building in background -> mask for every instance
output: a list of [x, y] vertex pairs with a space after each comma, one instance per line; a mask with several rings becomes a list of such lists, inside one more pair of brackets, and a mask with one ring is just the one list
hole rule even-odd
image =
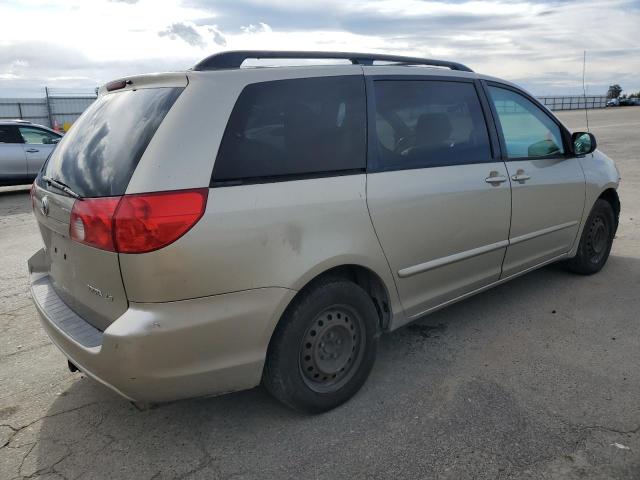
[[67, 131], [73, 123], [96, 98], [96, 91], [80, 93], [57, 92], [45, 87], [44, 97], [38, 98], [0, 98], [0, 119], [23, 119], [61, 131]]

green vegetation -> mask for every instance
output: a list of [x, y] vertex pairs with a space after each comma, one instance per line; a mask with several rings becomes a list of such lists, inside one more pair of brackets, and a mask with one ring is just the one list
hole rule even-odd
[[618, 98], [619, 98], [622, 92], [622, 87], [618, 84], [614, 84], [609, 87], [607, 94], [607, 98], [611, 99]]

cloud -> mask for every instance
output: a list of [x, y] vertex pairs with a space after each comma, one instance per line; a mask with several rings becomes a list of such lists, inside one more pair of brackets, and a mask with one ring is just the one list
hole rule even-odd
[[203, 38], [193, 26], [182, 23], [174, 23], [168, 27], [163, 31], [158, 32], [158, 35], [162, 37], [166, 36], [172, 39], [181, 39], [190, 45], [201, 47], [205, 47], [206, 44]]
[[250, 34], [261, 33], [267, 33], [272, 32], [272, 28], [267, 24], [260, 21], [257, 25], [252, 24], [240, 26], [240, 30], [244, 33]]
[[0, 43], [0, 97], [23, 96], [43, 96], [45, 86], [73, 91], [92, 92], [96, 87], [114, 79], [145, 72], [186, 70], [201, 58], [202, 54], [189, 58], [175, 58], [169, 57], [132, 60], [106, 60], [86, 56], [76, 48], [63, 48], [51, 43], [39, 42], [20, 42], [5, 46]]
[[212, 26], [214, 27], [208, 27], [209, 32], [212, 34], [213, 42], [218, 45], [222, 46], [226, 46], [227, 42], [224, 36], [216, 26]]
[[452, 26], [457, 29], [474, 28], [502, 29], [528, 22], [526, 18], [544, 10], [532, 2], [513, 2], [509, 3], [491, 0], [447, 2], [438, 1], [398, 0], [364, 0], [339, 2], [335, 1], [295, 3], [272, 0], [259, 1], [253, 0], [192, 0], [191, 3], [215, 13], [215, 19], [218, 25], [225, 30], [239, 29], [243, 25], [265, 23], [280, 31], [321, 30], [340, 30], [358, 34], [378, 35], [388, 33], [399, 33], [409, 31], [419, 31], [426, 32], [435, 27], [439, 31]]
[[[190, 0], [189, 4], [208, 12], [199, 21], [215, 22], [225, 33], [230, 46], [240, 43], [244, 48], [277, 48], [293, 44], [302, 49], [353, 50], [364, 44], [364, 50], [450, 59], [466, 63], [478, 71], [519, 81], [539, 93], [575, 93], [581, 89], [582, 50], [597, 51], [605, 58], [610, 50], [614, 63], [588, 55], [588, 81], [594, 91], [605, 91], [608, 83], [619, 76], [635, 87], [640, 85], [640, 57], [634, 40], [640, 15], [637, 0], [582, 0], [569, 2], [560, 0], [518, 0], [511, 2], [500, 0], [329, 0], [322, 2], [289, 2], [282, 0]], [[545, 73], [563, 71], [561, 78]], [[258, 25], [269, 25], [269, 31], [259, 29]], [[605, 16], [606, 23], [616, 28], [602, 28]], [[282, 41], [286, 35], [290, 42]]]
[[[0, 42], [0, 89], [12, 88], [40, 82], [40, 86], [66, 78], [78, 84], [84, 77], [95, 84], [125, 75], [165, 69], [188, 69], [204, 56], [222, 49], [338, 50], [399, 54], [448, 59], [467, 64], [476, 71], [516, 81], [537, 94], [577, 93], [581, 91], [582, 53], [587, 49], [587, 80], [590, 93], [604, 93], [610, 83], [621, 83], [625, 89], [640, 90], [640, 51], [637, 45], [637, 26], [640, 22], [640, 3], [636, 0], [327, 0], [320, 2], [299, 2], [292, 0], [179, 0], [163, 2], [161, 8], [155, 0], [118, 0], [87, 2], [79, 0], [50, 0], [45, 7], [31, 8], [29, 2], [0, 2], [0, 16], [3, 20], [3, 36]], [[30, 41], [25, 42], [23, 24], [30, 24]]]

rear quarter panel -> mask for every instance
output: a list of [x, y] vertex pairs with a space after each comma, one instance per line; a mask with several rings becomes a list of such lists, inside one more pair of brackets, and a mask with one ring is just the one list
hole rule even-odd
[[372, 226], [365, 200], [366, 175], [359, 174], [343, 176], [210, 189], [206, 212], [198, 224], [177, 242], [158, 251], [140, 255], [120, 254], [121, 267], [128, 299], [135, 302], [164, 302], [264, 287], [281, 287], [298, 290], [317, 275], [335, 266], [347, 264], [356, 264], [370, 269], [380, 277], [387, 287], [393, 313], [400, 312], [395, 285], [385, 258]]

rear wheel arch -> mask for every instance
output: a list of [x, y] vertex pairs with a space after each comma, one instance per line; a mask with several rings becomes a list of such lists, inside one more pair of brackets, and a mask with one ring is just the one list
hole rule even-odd
[[305, 283], [304, 285], [290, 301], [281, 318], [289, 307], [295, 303], [297, 298], [304, 292], [314, 287], [314, 286], [331, 278], [337, 278], [351, 281], [362, 288], [371, 298], [378, 313], [379, 326], [382, 331], [388, 329], [392, 317], [391, 300], [387, 286], [379, 275], [368, 267], [356, 264], [344, 264], [329, 268], [317, 274]]
[[386, 330], [390, 324], [391, 312], [389, 292], [383, 280], [373, 271], [369, 268], [354, 264], [349, 264], [332, 268], [319, 275], [319, 277], [326, 276], [328, 277], [333, 276], [340, 277], [351, 281], [363, 288], [371, 298], [378, 313], [379, 319], [379, 323], [381, 330]]

